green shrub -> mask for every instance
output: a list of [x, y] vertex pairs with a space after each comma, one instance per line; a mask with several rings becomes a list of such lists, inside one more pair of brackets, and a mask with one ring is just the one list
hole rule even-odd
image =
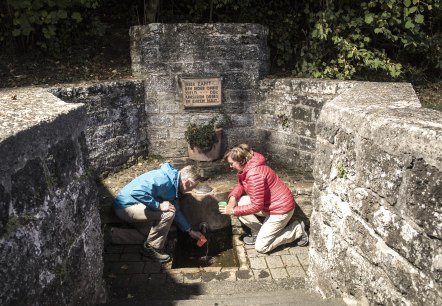
[[[69, 45], [73, 35], [79, 30], [80, 24], [84, 22], [88, 24], [89, 30], [94, 31], [98, 26], [96, 18], [86, 18], [90, 12], [98, 7], [100, 0], [15, 0], [13, 1], [6, 1], [0, 5], [1, 10], [0, 19], [1, 24], [0, 33], [0, 42], [5, 45], [17, 49], [25, 50], [34, 46], [50, 50], [60, 50]], [[95, 25], [95, 28], [90, 26]]]

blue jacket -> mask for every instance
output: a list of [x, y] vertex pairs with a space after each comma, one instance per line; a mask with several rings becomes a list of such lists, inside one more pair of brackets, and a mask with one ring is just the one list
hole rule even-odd
[[165, 163], [161, 165], [160, 169], [153, 170], [145, 173], [139, 176], [126, 185], [117, 195], [114, 204], [116, 209], [126, 208], [132, 205], [140, 203], [146, 205], [151, 210], [160, 210], [160, 203], [164, 201], [169, 201], [175, 206], [176, 211], [174, 220], [179, 228], [183, 231], [187, 231], [191, 227], [180, 209], [178, 197], [179, 197], [179, 189], [180, 175], [178, 170], [168, 163]]

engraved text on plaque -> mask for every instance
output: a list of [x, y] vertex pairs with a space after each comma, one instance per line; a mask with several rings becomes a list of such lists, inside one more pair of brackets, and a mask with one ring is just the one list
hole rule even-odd
[[214, 106], [221, 105], [221, 78], [204, 78], [200, 79], [194, 78], [181, 78], [182, 84], [183, 99], [184, 107], [201, 107]]

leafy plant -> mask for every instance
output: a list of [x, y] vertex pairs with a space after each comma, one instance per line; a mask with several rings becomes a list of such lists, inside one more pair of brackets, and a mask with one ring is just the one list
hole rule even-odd
[[344, 164], [340, 163], [339, 162], [336, 168], [337, 170], [337, 176], [340, 178], [344, 178], [346, 175], [346, 169]]
[[440, 15], [439, 6], [439, 1], [430, 1], [408, 0], [403, 1], [389, 0], [369, 0], [357, 2], [350, 1], [328, 2], [305, 7], [310, 27], [309, 34], [300, 51], [300, 59], [294, 73], [323, 78], [352, 79], [363, 76], [373, 76], [378, 79], [398, 79], [404, 76], [405, 68], [410, 64], [419, 66], [418, 62], [429, 64], [439, 62], [441, 57], [437, 56], [431, 58], [427, 57], [430, 45], [437, 42], [434, 36], [428, 35], [432, 31], [433, 10], [436, 17]]
[[102, 30], [96, 27], [103, 26], [96, 18], [88, 18], [90, 13], [98, 7], [101, 0], [18, 0], [14, 1], [6, 1], [0, 5], [0, 9], [5, 13], [0, 13], [0, 20], [2, 25], [0, 28], [0, 42], [6, 43], [12, 46], [18, 47], [24, 50], [30, 47], [35, 46], [48, 50], [61, 49], [69, 45], [74, 33], [80, 29], [79, 26], [82, 23], [87, 23], [89, 32], [95, 30], [94, 34]]
[[231, 125], [231, 120], [227, 113], [221, 110], [220, 114], [213, 116], [211, 120], [206, 124], [199, 125], [195, 123], [190, 123], [187, 127], [185, 134], [185, 138], [191, 149], [198, 148], [203, 152], [207, 152], [211, 150], [216, 143], [218, 142], [218, 138], [216, 133], [216, 129], [226, 127]]

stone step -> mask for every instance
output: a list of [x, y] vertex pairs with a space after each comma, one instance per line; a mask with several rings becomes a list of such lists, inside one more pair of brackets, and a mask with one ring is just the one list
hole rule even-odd
[[162, 300], [153, 301], [149, 301], [149, 305], [177, 305], [188, 306], [219, 305], [227, 305], [231, 306], [238, 305], [244, 306], [245, 305], [291, 305], [314, 306], [347, 306], [341, 298], [323, 299], [317, 294], [298, 289], [299, 290], [285, 290], [269, 292], [255, 293], [245, 293], [229, 295], [208, 295], [198, 296], [185, 300], [161, 301]]
[[324, 299], [317, 293], [311, 292], [304, 288], [304, 281], [287, 280], [259, 281], [242, 281], [238, 282], [220, 281], [203, 284], [176, 284], [169, 288], [163, 285], [161, 288], [146, 286], [145, 291], [141, 293], [128, 294], [127, 298], [115, 300], [105, 304], [109, 306], [126, 305], [190, 305], [194, 306], [205, 305], [282, 305], [329, 306], [347, 306], [341, 298]]

